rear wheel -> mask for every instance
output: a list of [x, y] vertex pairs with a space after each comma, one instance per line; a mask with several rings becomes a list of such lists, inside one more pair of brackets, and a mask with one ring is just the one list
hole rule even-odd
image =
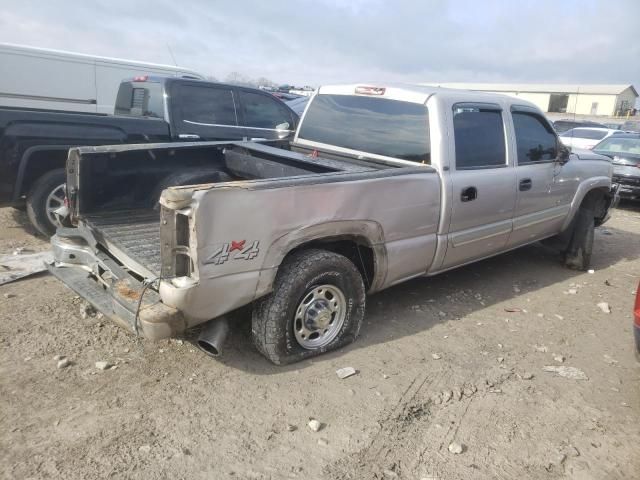
[[66, 178], [64, 169], [57, 169], [46, 173], [36, 180], [33, 184], [27, 196], [26, 205], [27, 216], [32, 224], [40, 234], [46, 237], [53, 235], [56, 229], [60, 224], [54, 214], [56, 210], [64, 205], [65, 193], [65, 184]]
[[254, 345], [266, 357], [275, 364], [291, 363], [335, 349], [354, 341], [359, 332], [364, 315], [365, 305], [365, 287], [361, 274], [352, 262], [344, 256], [331, 252], [313, 249], [294, 253], [283, 262], [274, 285], [274, 291], [269, 295], [257, 301], [253, 308], [252, 333]]

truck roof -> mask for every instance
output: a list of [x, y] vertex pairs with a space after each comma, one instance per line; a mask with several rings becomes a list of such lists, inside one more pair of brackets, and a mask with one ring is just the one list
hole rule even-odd
[[536, 108], [534, 104], [525, 100], [506, 95], [474, 91], [431, 86], [396, 83], [359, 83], [355, 84], [327, 85], [319, 88], [317, 94], [352, 95], [363, 95], [422, 104], [426, 103], [427, 99], [432, 95], [449, 98], [459, 101], [501, 103], [506, 100], [510, 103], [530, 106]]

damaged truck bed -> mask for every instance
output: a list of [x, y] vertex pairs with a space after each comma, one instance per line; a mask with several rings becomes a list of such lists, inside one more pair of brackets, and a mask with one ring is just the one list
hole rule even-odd
[[[299, 230], [301, 239], [309, 236], [303, 206], [295, 204], [307, 193], [324, 206], [326, 220], [330, 220], [339, 203], [343, 201], [345, 187], [354, 183], [375, 182], [382, 178], [419, 174], [434, 176], [434, 170], [424, 166], [399, 166], [310, 155], [250, 142], [204, 142], [195, 144], [164, 144], [137, 146], [83, 147], [72, 150], [67, 164], [68, 190], [73, 228], [60, 228], [52, 241], [56, 262], [50, 266], [51, 272], [104, 313], [120, 324], [151, 339], [166, 338], [241, 306], [269, 289], [268, 276], [273, 276], [283, 251], [276, 244], [284, 232], [293, 238]], [[196, 296], [189, 292], [190, 308], [176, 307], [186, 301], [182, 296], [193, 284], [194, 275], [215, 291]], [[184, 182], [225, 180], [217, 183], [171, 187], [165, 190], [158, 206], [158, 186], [177, 178]], [[349, 189], [351, 200], [343, 211], [360, 210], [358, 189]], [[255, 268], [255, 260], [264, 253], [272, 257], [268, 268]], [[341, 236], [345, 226], [358, 233], [363, 227], [346, 223], [336, 226], [335, 237]], [[256, 217], [251, 238], [241, 233], [251, 217]], [[205, 166], [183, 168], [184, 163], [196, 158]], [[285, 218], [296, 212], [297, 221], [286, 226]], [[181, 166], [177, 173], [169, 168], [172, 162]], [[195, 251], [204, 260], [200, 266], [195, 261]], [[330, 184], [337, 195], [322, 191]], [[191, 221], [196, 216], [200, 217], [197, 230]], [[249, 215], [239, 213], [238, 209], [250, 209]]]

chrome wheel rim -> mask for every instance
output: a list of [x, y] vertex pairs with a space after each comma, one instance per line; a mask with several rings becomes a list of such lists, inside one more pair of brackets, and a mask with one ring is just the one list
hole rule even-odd
[[65, 193], [65, 184], [61, 184], [52, 190], [48, 196], [45, 203], [46, 213], [49, 220], [53, 225], [57, 227], [61, 226], [60, 222], [59, 222], [54, 213], [58, 209], [64, 205]]
[[312, 287], [304, 295], [296, 310], [293, 327], [295, 337], [299, 345], [306, 349], [316, 349], [324, 347], [334, 340], [339, 333], [344, 323], [346, 316], [346, 298], [340, 289], [333, 285], [326, 284]]

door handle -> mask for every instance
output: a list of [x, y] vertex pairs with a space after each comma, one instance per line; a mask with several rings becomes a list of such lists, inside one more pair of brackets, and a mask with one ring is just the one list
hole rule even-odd
[[477, 197], [477, 191], [476, 187], [472, 186], [464, 188], [461, 192], [461, 194], [460, 198], [462, 202], [468, 202], [476, 199]]
[[179, 134], [178, 137], [179, 139], [190, 140], [200, 140], [201, 138], [199, 135], [195, 134]]
[[519, 185], [519, 190], [522, 191], [526, 191], [531, 189], [532, 187], [532, 180], [528, 178], [526, 179], [524, 179], [520, 180]]

